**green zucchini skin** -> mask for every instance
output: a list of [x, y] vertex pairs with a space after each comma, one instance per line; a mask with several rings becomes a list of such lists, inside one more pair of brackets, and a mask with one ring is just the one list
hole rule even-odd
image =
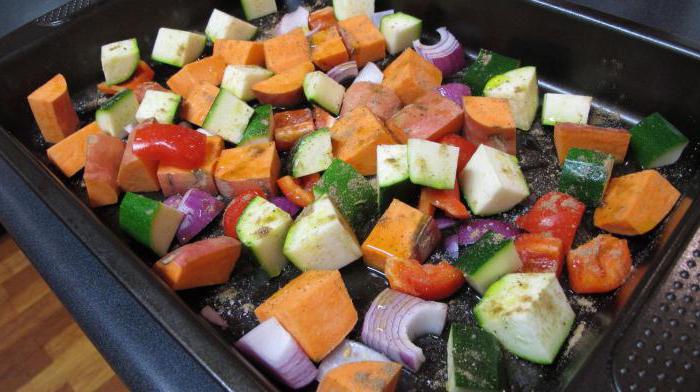
[[569, 194], [585, 204], [590, 208], [594, 208], [598, 206], [601, 201], [610, 178], [614, 162], [614, 158], [611, 154], [577, 148], [571, 148], [568, 153], [562, 169], [559, 184], [559, 191]]
[[630, 129], [631, 137], [630, 145], [634, 158], [640, 163], [643, 168], [654, 168], [668, 165], [676, 162], [689, 142], [688, 138], [682, 133], [659, 113], [654, 113], [647, 117]]
[[481, 391], [502, 391], [505, 384], [505, 373], [503, 363], [503, 354], [499, 343], [494, 336], [476, 326], [456, 323], [451, 325], [448, 342], [448, 376], [447, 391], [452, 392]]
[[483, 95], [484, 88], [487, 82], [493, 77], [515, 69], [520, 67], [520, 60], [508, 57], [486, 49], [480, 49], [476, 59], [466, 70], [463, 78], [463, 82], [470, 87], [473, 95]]

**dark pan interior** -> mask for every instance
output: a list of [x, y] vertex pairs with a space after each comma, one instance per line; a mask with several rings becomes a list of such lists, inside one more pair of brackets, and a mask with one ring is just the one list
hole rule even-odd
[[[700, 101], [696, 83], [692, 83], [682, 75], [697, 75], [700, 60], [689, 54], [621, 34], [608, 28], [587, 23], [535, 2], [521, 1], [378, 1], [377, 10], [392, 8], [416, 15], [424, 21], [425, 39], [437, 27], [446, 26], [463, 42], [470, 57], [482, 46], [521, 59], [524, 64], [537, 66], [542, 91], [566, 91], [594, 96], [596, 107], [589, 122], [595, 125], [630, 127], [638, 118], [659, 110], [693, 140], [678, 164], [659, 170], [689, 198], [696, 199], [698, 176], [697, 108], [692, 105]], [[84, 122], [90, 121], [101, 99], [94, 86], [100, 79], [99, 46], [103, 43], [134, 36], [138, 38], [143, 57], [147, 59], [158, 27], [163, 26], [202, 31], [213, 6], [240, 16], [236, 1], [159, 1], [143, 2], [125, 0], [97, 6], [62, 26], [30, 29], [31, 36], [22, 38], [31, 44], [12, 51], [1, 45], [6, 52], [0, 63], [2, 95], [0, 99], [0, 123], [84, 203], [87, 199], [79, 174], [68, 181], [47, 161], [43, 142], [29, 112], [25, 96], [55, 73], [61, 72], [68, 78], [73, 98]], [[552, 390], [566, 387], [602, 338], [624, 311], [637, 285], [652, 272], [676, 226], [669, 223], [644, 236], [628, 238], [636, 269], [634, 275], [622, 288], [610, 295], [580, 296], [567, 292], [577, 317], [573, 333], [553, 366], [540, 366], [506, 355], [507, 373], [513, 390]], [[280, 278], [269, 280], [245, 254], [238, 263], [229, 283], [221, 286], [179, 292], [180, 297], [196, 312], [204, 305], [211, 305], [229, 321], [231, 329], [218, 332], [228, 342], [234, 341], [257, 324], [252, 309], [299, 273], [290, 264]], [[557, 187], [559, 167], [553, 145], [551, 128], [536, 124], [530, 132], [518, 134], [518, 154], [532, 192], [531, 199], [501, 217], [509, 221], [526, 210], [537, 197]], [[400, 390], [440, 390], [446, 382], [446, 334], [421, 338], [417, 343], [424, 348], [428, 361], [417, 375], [404, 370]], [[385, 280], [358, 261], [341, 271], [359, 314], [364, 314], [374, 296], [386, 286]], [[157, 259], [154, 254], [121, 233], [116, 220], [117, 206], [96, 209], [94, 213], [149, 266]], [[475, 323], [470, 311], [478, 301], [476, 293], [466, 287], [449, 301], [448, 322]], [[598, 234], [589, 211], [576, 237], [575, 247]], [[636, 163], [629, 161], [615, 167], [614, 176], [639, 170]], [[217, 220], [199, 239], [222, 234]], [[174, 70], [164, 66], [155, 66], [156, 73], [162, 82]], [[678, 223], [686, 210], [678, 208], [668, 220]], [[359, 339], [360, 322], [349, 338]], [[268, 17], [259, 23], [269, 27], [275, 20]], [[306, 2], [320, 8], [324, 1]], [[565, 288], [569, 286], [564, 273], [561, 281]], [[437, 252], [433, 260], [444, 256]]]

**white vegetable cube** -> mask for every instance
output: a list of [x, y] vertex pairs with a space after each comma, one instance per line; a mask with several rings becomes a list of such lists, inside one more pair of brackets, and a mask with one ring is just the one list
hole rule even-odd
[[460, 175], [462, 191], [471, 210], [474, 214], [483, 216], [495, 214], [509, 210], [529, 196], [529, 189], [520, 168], [516, 157], [491, 147], [482, 144], [478, 148]]
[[526, 131], [530, 129], [535, 118], [538, 105], [538, 85], [536, 71], [535, 67], [530, 66], [516, 69], [494, 77], [489, 80], [484, 88], [484, 96], [498, 98], [508, 99], [509, 103], [517, 128], [521, 129]]
[[587, 124], [587, 123], [593, 97], [587, 96], [548, 93], [544, 95], [542, 109], [542, 123], [545, 125], [555, 125], [558, 123], [566, 123]]
[[160, 28], [158, 32], [152, 53], [151, 58], [156, 61], [178, 67], [181, 67], [197, 59], [203, 51], [206, 41], [205, 35], [185, 31], [167, 28]]
[[337, 20], [342, 20], [359, 15], [366, 15], [371, 18], [375, 12], [375, 0], [333, 0], [333, 6]]
[[429, 141], [421, 139], [409, 139], [407, 144], [408, 152], [408, 162], [410, 179], [412, 183], [438, 189], [453, 189], [455, 184], [459, 152], [459, 148], [454, 146]]
[[208, 39], [212, 41], [219, 39], [244, 40], [251, 40], [257, 32], [257, 27], [249, 23], [239, 19], [217, 9], [214, 9], [212, 13], [205, 29], [205, 33]]
[[345, 88], [340, 84], [321, 71], [317, 71], [306, 74], [303, 85], [304, 93], [307, 99], [312, 102], [317, 104], [328, 111], [336, 115], [339, 114], [345, 92]]
[[101, 47], [101, 62], [103, 71], [105, 78], [105, 82], [109, 85], [121, 83], [129, 79], [135, 71], [138, 65], [140, 58], [140, 53], [137, 41], [135, 38], [107, 44]]
[[252, 90], [252, 86], [257, 83], [272, 77], [274, 73], [266, 69], [256, 65], [228, 65], [225, 70], [221, 87], [229, 91], [242, 100], [249, 101], [255, 98]]
[[413, 41], [419, 39], [421, 34], [422, 24], [421, 20], [405, 13], [400, 12], [383, 17], [380, 23], [380, 30], [386, 41], [389, 54], [394, 55], [401, 52], [412, 45]]
[[474, 312], [481, 327], [495, 336], [505, 348], [520, 357], [539, 364], [551, 364], [569, 334], [575, 315], [554, 273], [515, 273], [506, 275], [489, 287], [480, 303], [475, 307]]
[[202, 125], [203, 128], [220, 136], [226, 140], [235, 144], [239, 143], [254, 111], [253, 109], [226, 89], [221, 89], [214, 102]]
[[126, 135], [125, 127], [135, 121], [135, 116], [139, 106], [138, 102], [133, 91], [128, 89], [125, 89], [112, 97], [100, 106], [97, 110], [95, 116], [96, 121], [101, 130], [108, 133], [113, 136], [121, 138]]
[[365, 81], [363, 82], [369, 82], [379, 84], [381, 84], [383, 80], [383, 73], [380, 68], [373, 63], [374, 62], [369, 62], [364, 66], [355, 79], [352, 84]]
[[360, 245], [352, 229], [343, 216], [336, 208], [328, 197], [324, 196], [305, 208], [297, 218], [287, 234], [284, 246], [284, 255], [302, 271], [311, 270], [330, 270], [339, 269], [362, 257]]
[[157, 123], [166, 124], [172, 124], [181, 101], [181, 97], [174, 93], [165, 91], [147, 90], [136, 114], [136, 121], [140, 123], [150, 119], [155, 119]]
[[250, 20], [262, 17], [267, 15], [277, 13], [277, 6], [275, 0], [241, 0], [243, 11], [247, 20]]

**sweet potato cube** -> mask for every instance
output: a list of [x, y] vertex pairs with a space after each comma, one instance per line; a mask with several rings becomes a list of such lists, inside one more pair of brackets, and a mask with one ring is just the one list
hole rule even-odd
[[442, 73], [439, 69], [419, 55], [413, 49], [408, 48], [388, 66], [384, 71], [384, 77], [383, 84], [392, 89], [405, 105], [412, 103], [421, 96], [427, 92], [431, 91], [440, 86], [442, 82]]
[[300, 64], [311, 61], [309, 44], [303, 31], [300, 27], [287, 33], [267, 40], [263, 42], [266, 68], [276, 73], [280, 73]]
[[193, 170], [189, 170], [163, 164], [159, 164], [157, 171], [158, 180], [162, 191], [165, 196], [170, 196], [176, 194], [183, 194], [189, 189], [196, 188], [217, 196], [218, 192], [214, 178], [215, 167], [224, 145], [223, 139], [219, 136], [209, 136], [207, 139], [205, 160], [201, 166]]
[[117, 180], [119, 168], [125, 148], [124, 143], [118, 138], [105, 134], [96, 134], [88, 137], [87, 144], [86, 164], [83, 179], [86, 186], [90, 207], [96, 207], [118, 203], [119, 191]]
[[223, 78], [223, 75], [226, 64], [221, 56], [211, 56], [185, 65], [182, 69], [169, 78], [166, 83], [173, 92], [185, 98], [187, 98], [191, 90], [200, 82], [206, 82], [216, 86], [220, 85]]
[[298, 65], [284, 72], [277, 74], [272, 77], [254, 84], [252, 88], [254, 95], [261, 103], [284, 107], [297, 105], [302, 102], [304, 98], [303, 91], [303, 82], [307, 74], [314, 71], [314, 65], [309, 61]]
[[283, 151], [287, 151], [291, 150], [298, 140], [305, 135], [314, 131], [315, 127], [313, 116], [310, 109], [299, 109], [290, 111], [278, 112], [273, 115], [274, 121], [274, 137], [278, 150]]
[[152, 161], [144, 160], [136, 156], [133, 152], [132, 145], [134, 136], [136, 132], [132, 131], [127, 140], [127, 144], [123, 155], [118, 174], [117, 180], [120, 188], [126, 192], [154, 192], [160, 189], [157, 175], [158, 161]]
[[646, 170], [611, 179], [606, 190], [602, 203], [594, 212], [594, 225], [608, 232], [623, 235], [639, 235], [647, 233], [659, 224], [671, 210], [680, 196], [680, 192], [656, 170]]
[[265, 55], [262, 41], [256, 41], [226, 40], [221, 39], [214, 41], [213, 55], [222, 57], [227, 65], [256, 65], [264, 67], [265, 63]]
[[321, 360], [345, 339], [358, 320], [358, 315], [338, 270], [326, 271], [315, 270], [304, 272], [270, 297], [255, 310], [256, 317], [262, 322], [274, 316], [296, 340], [311, 359], [317, 363]]
[[319, 384], [317, 392], [395, 392], [401, 372], [402, 365], [394, 362], [366, 361], [347, 363], [331, 370], [325, 375]]
[[386, 42], [382, 34], [367, 15], [358, 15], [338, 22], [340, 31], [346, 46], [350, 54], [350, 58], [357, 62], [358, 67], [362, 67], [369, 62], [376, 61], [384, 59], [386, 52]]
[[325, 30], [320, 31], [312, 35], [311, 40], [311, 54], [313, 63], [323, 71], [327, 71], [336, 66], [349, 60], [349, 56], [347, 50], [339, 33], [337, 27], [333, 26]]
[[313, 116], [314, 124], [316, 129], [325, 128], [330, 128], [334, 125], [337, 120], [337, 118], [332, 115], [322, 108], [316, 105], [313, 105]]
[[462, 127], [464, 119], [462, 108], [449, 99], [434, 91], [425, 94], [411, 104], [402, 109], [387, 121], [386, 125], [396, 140], [406, 144], [409, 138], [416, 138], [437, 141], [442, 137], [451, 133], [457, 133]]
[[84, 167], [86, 161], [87, 141], [88, 137], [92, 135], [101, 134], [102, 132], [96, 122], [93, 122], [47, 149], [48, 159], [61, 170], [66, 177], [70, 177], [74, 175]]
[[386, 210], [362, 245], [363, 260], [368, 265], [383, 272], [386, 261], [390, 258], [394, 257], [424, 261], [435, 248], [440, 240], [440, 232], [433, 218], [417, 209], [394, 198], [387, 210]]
[[188, 97], [184, 99], [180, 111], [180, 116], [191, 123], [201, 127], [219, 92], [219, 88], [214, 85], [207, 82], [199, 82], [191, 89]]
[[318, 31], [327, 29], [328, 28], [337, 25], [337, 19], [335, 18], [334, 7], [328, 6], [321, 9], [311, 12], [309, 16], [308, 25], [309, 29]]
[[274, 142], [254, 144], [223, 150], [216, 165], [215, 176], [216, 185], [221, 195], [230, 198], [234, 197], [247, 190], [263, 190], [269, 197], [277, 193], [276, 183], [280, 170], [280, 162]]
[[512, 155], [516, 155], [516, 128], [513, 116], [507, 99], [476, 96], [463, 97], [464, 115], [464, 136], [475, 145], [484, 144]]
[[32, 112], [39, 128], [45, 140], [50, 143], [57, 143], [77, 130], [79, 124], [79, 120], [76, 112], [73, 106], [69, 93], [67, 83], [63, 75], [57, 74], [50, 80], [30, 94], [27, 98]]
[[394, 139], [379, 119], [366, 107], [362, 106], [343, 116], [331, 127], [331, 134], [334, 156], [348, 163], [364, 176], [375, 175], [377, 170], [376, 159], [376, 146], [384, 144], [396, 144]]
[[352, 111], [359, 106], [366, 106], [374, 114], [383, 121], [386, 121], [399, 111], [402, 105], [400, 100], [393, 90], [383, 85], [369, 82], [355, 82], [347, 89], [343, 99], [341, 116]]
[[574, 147], [584, 149], [598, 151], [608, 153], [614, 156], [616, 163], [623, 163], [625, 158], [631, 138], [631, 134], [628, 130], [621, 128], [607, 128], [569, 123], [557, 123], [554, 129], [554, 141], [560, 163], [563, 164], [569, 149]]

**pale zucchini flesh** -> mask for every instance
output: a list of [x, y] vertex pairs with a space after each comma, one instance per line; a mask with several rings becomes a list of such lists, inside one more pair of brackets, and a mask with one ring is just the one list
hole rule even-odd
[[220, 89], [219, 93], [216, 98], [213, 104], [203, 123], [203, 128], [220, 136], [231, 143], [239, 143], [254, 111], [253, 109], [226, 89]]
[[125, 127], [135, 121], [135, 116], [139, 108], [139, 104], [132, 90], [127, 89], [118, 93], [102, 104], [96, 112], [95, 117], [97, 123], [100, 128], [111, 135], [120, 138], [126, 135]]
[[137, 122], [141, 123], [149, 119], [155, 119], [157, 123], [166, 124], [172, 124], [176, 115], [181, 100], [180, 96], [174, 93], [166, 91], [147, 90], [135, 116]]
[[132, 76], [136, 69], [140, 60], [140, 52], [136, 38], [120, 41], [101, 46], [101, 62], [106, 84], [111, 85], [121, 83], [127, 80]]

